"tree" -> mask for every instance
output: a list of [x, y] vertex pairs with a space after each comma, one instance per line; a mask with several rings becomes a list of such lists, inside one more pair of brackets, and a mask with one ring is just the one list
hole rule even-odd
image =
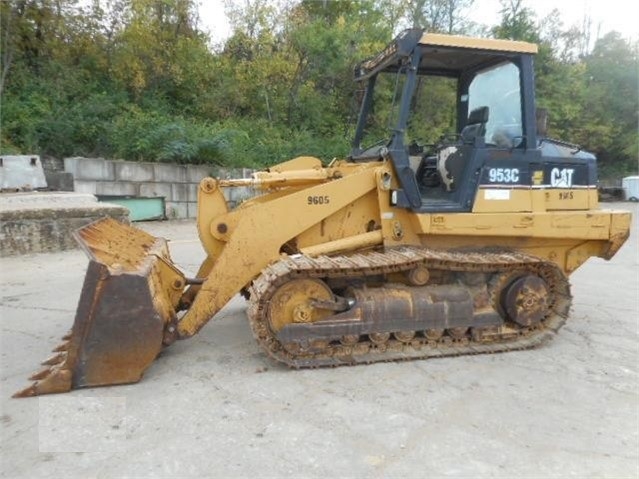
[[583, 113], [587, 121], [587, 126], [582, 133], [583, 142], [597, 152], [604, 167], [613, 170], [622, 170], [626, 168], [636, 168], [639, 155], [638, 147], [639, 141], [639, 126], [638, 122], [639, 102], [637, 91], [639, 83], [639, 43], [631, 44], [616, 32], [610, 32], [596, 42], [591, 54], [585, 58], [585, 69], [584, 73], [587, 91], [586, 106]]
[[540, 40], [537, 27], [535, 23], [535, 15], [529, 8], [525, 7], [522, 0], [499, 0], [502, 6], [501, 13], [501, 23], [492, 30], [496, 38], [500, 38], [525, 41], [536, 43]]
[[[315, 154], [327, 160], [347, 152], [362, 86], [352, 81], [355, 64], [379, 51], [403, 28], [417, 25], [429, 31], [478, 34], [536, 42], [541, 46], [535, 61], [538, 105], [549, 108], [551, 135], [578, 142], [597, 153], [605, 170], [634, 168], [637, 152], [637, 46], [612, 33], [592, 42], [591, 21], [585, 17], [583, 25], [566, 29], [554, 13], [538, 22], [522, 0], [502, 0], [502, 18], [495, 28], [471, 24], [465, 14], [473, 0], [245, 0], [227, 3], [227, 11], [234, 31], [221, 47], [211, 51], [207, 35], [200, 30], [196, 0], [14, 0], [0, 2], [0, 100], [2, 104], [0, 147], [5, 150], [57, 155], [99, 155], [159, 161], [224, 162], [236, 165], [266, 165], [299, 154]], [[430, 93], [415, 99], [416, 114], [410, 126], [412, 136], [429, 141], [448, 130], [454, 114], [444, 107], [455, 96], [454, 86], [439, 80], [418, 85], [418, 91]], [[372, 126], [384, 132], [389, 108], [377, 105]], [[379, 96], [390, 101], [395, 90], [394, 78], [377, 83]]]

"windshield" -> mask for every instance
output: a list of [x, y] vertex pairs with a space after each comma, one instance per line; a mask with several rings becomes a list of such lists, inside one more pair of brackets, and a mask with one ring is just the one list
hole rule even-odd
[[382, 74], [378, 75], [375, 86], [371, 108], [366, 118], [366, 122], [364, 126], [363, 138], [361, 146], [366, 147], [390, 138], [390, 131], [393, 127], [397, 119], [398, 108], [405, 78], [404, 73], [396, 73], [392, 74]]
[[406, 137], [406, 143], [416, 142], [420, 144], [434, 144], [443, 136], [454, 133], [455, 129], [456, 109], [457, 79], [453, 78], [430, 76], [419, 76], [411, 104]]
[[499, 146], [510, 147], [520, 143], [522, 139], [522, 117], [519, 70], [517, 66], [509, 62], [481, 71], [475, 76], [470, 85], [468, 95], [468, 113], [479, 107], [489, 106], [489, 119], [486, 125], [486, 143]]
[[[415, 91], [410, 103], [410, 111], [407, 128], [404, 139], [407, 144], [415, 141], [421, 144], [426, 143], [435, 143], [442, 135], [451, 133], [455, 131], [456, 90], [457, 80], [449, 78], [428, 76], [420, 76], [417, 80]], [[371, 109], [366, 120], [362, 146], [369, 146], [383, 139], [389, 140], [391, 130], [395, 128], [397, 123], [401, 96], [406, 78], [404, 73], [379, 74], [375, 87]]]

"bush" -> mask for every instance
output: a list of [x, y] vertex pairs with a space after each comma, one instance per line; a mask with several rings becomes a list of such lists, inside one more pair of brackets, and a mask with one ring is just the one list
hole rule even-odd
[[199, 122], [156, 112], [147, 112], [132, 106], [127, 112], [116, 119], [112, 131], [110, 141], [114, 155], [127, 160], [154, 161], [177, 163], [208, 164], [225, 165], [229, 158], [229, 149], [234, 132], [226, 131], [220, 131], [210, 124], [205, 122]]
[[327, 162], [336, 157], [345, 157], [350, 151], [350, 140], [345, 134], [336, 134], [324, 136], [305, 130], [290, 129], [282, 126], [274, 126], [265, 121], [232, 120], [219, 125], [220, 131], [229, 131], [236, 132], [230, 137], [229, 162], [232, 166], [262, 167], [288, 160], [298, 156], [315, 156]]

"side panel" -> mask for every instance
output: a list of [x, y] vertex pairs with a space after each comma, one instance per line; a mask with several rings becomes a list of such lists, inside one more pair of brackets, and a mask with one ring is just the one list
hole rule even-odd
[[424, 214], [416, 215], [419, 233], [426, 234], [464, 236], [470, 236], [469, 241], [476, 236], [530, 237], [545, 238], [597, 239], [609, 240], [611, 221], [611, 211], [596, 210], [587, 213], [573, 212], [542, 212], [533, 214], [525, 213], [491, 213], [481, 214], [467, 213], [445, 214]]
[[494, 150], [481, 170], [480, 179], [473, 206], [474, 213], [504, 212], [561, 211], [590, 210], [598, 207], [596, 184], [593, 184], [591, 170], [594, 166], [590, 162], [578, 159], [540, 158], [538, 154], [533, 157], [527, 154], [510, 156], [510, 152], [506, 150]]
[[299, 235], [295, 239], [297, 248], [302, 249], [309, 246], [336, 240], [369, 232], [380, 228], [380, 215], [377, 198], [377, 191], [373, 190], [357, 200], [324, 219]]
[[628, 212], [593, 210], [586, 212], [483, 213], [429, 214], [414, 215], [414, 224], [423, 245], [435, 248], [487, 248], [496, 247], [526, 252], [557, 263], [567, 273], [571, 273], [591, 256], [607, 258], [611, 256], [609, 252], [623, 244], [627, 236], [630, 217]]

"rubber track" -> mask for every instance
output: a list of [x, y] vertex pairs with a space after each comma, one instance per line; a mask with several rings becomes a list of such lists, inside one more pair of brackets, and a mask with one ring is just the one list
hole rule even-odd
[[[527, 254], [512, 252], [477, 251], [473, 252], [445, 251], [424, 248], [404, 246], [380, 252], [347, 256], [322, 256], [315, 258], [299, 255], [288, 257], [266, 268], [249, 289], [250, 295], [248, 315], [254, 336], [263, 349], [274, 359], [295, 368], [335, 366], [377, 362], [501, 352], [534, 348], [549, 340], [566, 321], [571, 303], [570, 287], [567, 278], [555, 264]], [[304, 278], [355, 278], [400, 272], [412, 269], [420, 264], [431, 270], [462, 272], [491, 273], [496, 283], [517, 271], [527, 271], [543, 278], [549, 286], [550, 302], [550, 313], [534, 328], [521, 328], [513, 333], [512, 329], [496, 337], [492, 336], [489, 342], [477, 341], [469, 334], [464, 338], [455, 340], [447, 335], [434, 342], [418, 334], [408, 344], [392, 339], [380, 346], [370, 342], [364, 334], [355, 345], [330, 344], [327, 350], [317, 353], [307, 353], [293, 354], [282, 347], [268, 325], [267, 312], [270, 298], [280, 286], [290, 280]]]

